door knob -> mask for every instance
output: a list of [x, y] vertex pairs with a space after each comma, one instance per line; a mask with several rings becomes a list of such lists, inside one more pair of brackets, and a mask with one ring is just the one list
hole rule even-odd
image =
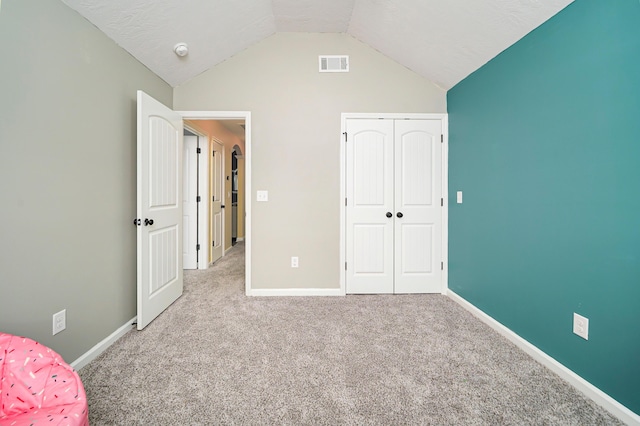
[[402, 218], [403, 217], [403, 213], [402, 212], [398, 212], [397, 215], [398, 218]]
[[145, 226], [152, 225], [153, 225], [154, 222], [153, 219], [151, 219], [145, 218], [144, 222]]
[[387, 212], [386, 215], [387, 218], [391, 218], [393, 216], [391, 212]]

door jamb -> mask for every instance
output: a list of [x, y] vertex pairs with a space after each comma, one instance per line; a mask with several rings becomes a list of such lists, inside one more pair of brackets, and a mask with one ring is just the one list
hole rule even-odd
[[340, 242], [339, 259], [340, 295], [346, 295], [346, 272], [345, 268], [346, 258], [346, 208], [345, 204], [346, 194], [346, 145], [345, 140], [347, 119], [414, 119], [441, 120], [443, 137], [442, 154], [442, 177], [441, 175], [443, 204], [442, 217], [442, 259], [443, 265], [441, 294], [447, 294], [448, 286], [448, 135], [448, 114], [444, 113], [341, 113], [340, 152], [340, 196], [339, 200], [340, 210]]
[[252, 291], [251, 260], [251, 198], [251, 118], [251, 111], [175, 111], [179, 114], [182, 115], [183, 119], [198, 120], [217, 120], [244, 119], [245, 123], [245, 215], [245, 294], [250, 295]]

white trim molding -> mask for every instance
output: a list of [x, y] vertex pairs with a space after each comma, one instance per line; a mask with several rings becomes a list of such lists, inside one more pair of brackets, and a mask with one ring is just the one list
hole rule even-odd
[[562, 364], [484, 312], [476, 307], [453, 291], [448, 290], [447, 296], [517, 346], [534, 359], [558, 375], [563, 379], [596, 403], [601, 406], [626, 424], [640, 426], [640, 416], [636, 414]]
[[120, 338], [133, 329], [138, 317], [134, 317], [116, 330], [111, 334], [90, 349], [84, 354], [70, 364], [75, 370], [79, 370], [96, 358]]
[[333, 289], [323, 289], [319, 288], [299, 289], [292, 288], [290, 289], [253, 289], [247, 292], [248, 296], [266, 297], [279, 296], [277, 297], [288, 296], [345, 296], [341, 289], [337, 288]]
[[442, 219], [442, 260], [443, 264], [442, 277], [442, 294], [446, 296], [448, 289], [448, 223], [449, 205], [448, 192], [449, 188], [448, 181], [449, 142], [448, 123], [448, 114], [440, 114], [442, 122], [443, 141], [442, 152], [442, 196], [443, 200]]

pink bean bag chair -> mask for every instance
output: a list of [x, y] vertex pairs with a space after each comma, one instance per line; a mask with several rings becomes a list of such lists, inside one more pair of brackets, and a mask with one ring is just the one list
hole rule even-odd
[[54, 425], [58, 426], [75, 425], [88, 426], [88, 409], [85, 391], [78, 375], [56, 352], [27, 338], [0, 333], [0, 426], [35, 425]]

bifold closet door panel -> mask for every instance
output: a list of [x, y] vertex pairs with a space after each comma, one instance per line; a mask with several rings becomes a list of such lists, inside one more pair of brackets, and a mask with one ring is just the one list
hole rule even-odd
[[441, 204], [442, 190], [442, 149], [441, 144], [442, 120], [349, 119], [347, 123], [346, 166], [346, 192], [347, 196], [346, 217], [346, 293], [441, 293], [442, 274], [440, 270], [442, 230]]
[[375, 293], [393, 293], [394, 266], [393, 249], [394, 216], [388, 218], [388, 213], [393, 214], [394, 192], [393, 160], [394, 154], [393, 133], [394, 125], [393, 120], [357, 120], [348, 120], [347, 128], [348, 136], [346, 159], [347, 164], [346, 176], [347, 186], [346, 229], [347, 293]]
[[397, 213], [394, 222], [394, 293], [440, 293], [441, 278], [440, 261], [441, 257], [441, 187], [441, 142], [442, 126], [440, 120], [396, 120], [394, 136], [394, 205]]

